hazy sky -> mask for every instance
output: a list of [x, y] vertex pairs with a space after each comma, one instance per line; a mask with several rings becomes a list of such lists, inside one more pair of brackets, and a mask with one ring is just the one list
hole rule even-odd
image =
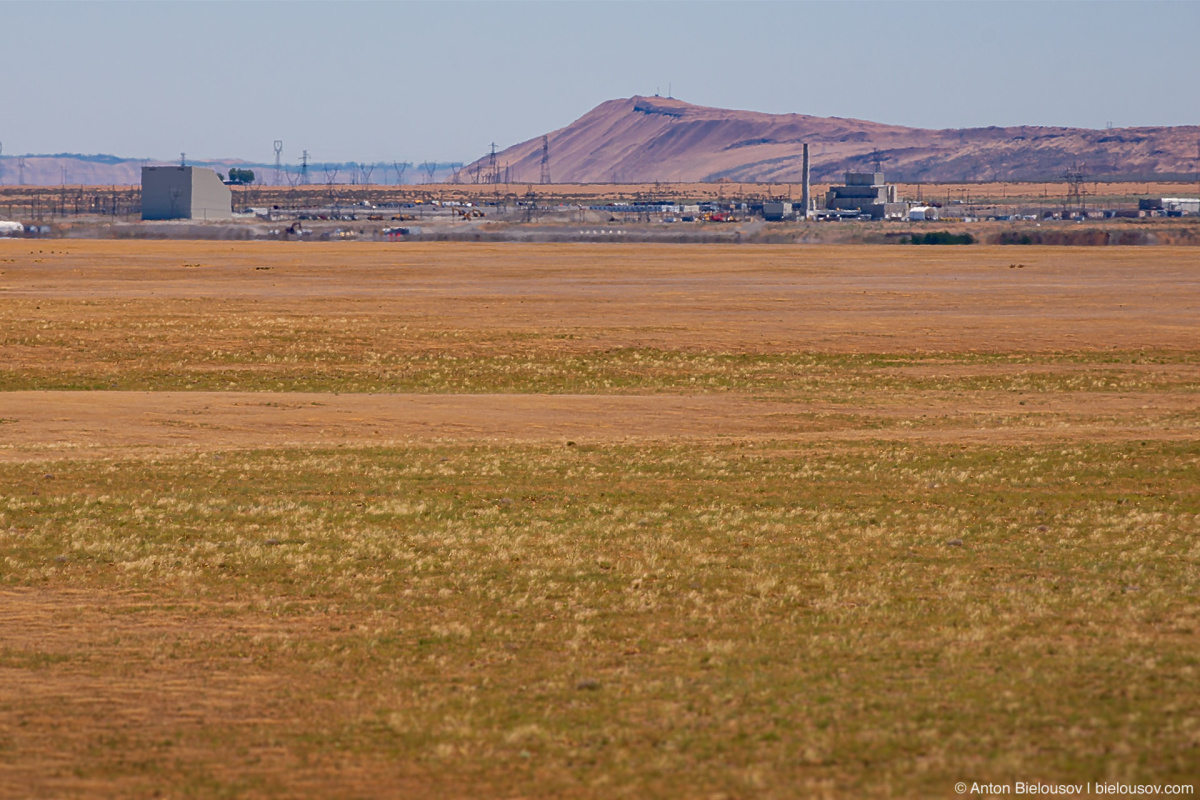
[[78, 152], [164, 159], [234, 157], [270, 162], [272, 139], [283, 139], [289, 163], [307, 148], [315, 161], [473, 160], [494, 140], [501, 148], [563, 126], [606, 99], [671, 90], [676, 98], [711, 106], [849, 117], [923, 127], [1035, 124], [1093, 127], [1200, 123], [1200, 2], [954, 2], [587, 2], [493, 2], [83, 2], [0, 2], [0, 137], [4, 154]]

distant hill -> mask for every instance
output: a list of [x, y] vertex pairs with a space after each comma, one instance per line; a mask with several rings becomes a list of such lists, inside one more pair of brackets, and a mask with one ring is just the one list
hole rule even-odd
[[[23, 179], [24, 184], [30, 186], [85, 185], [138, 185], [141, 181], [141, 166], [170, 163], [156, 160], [123, 158], [111, 155], [90, 155], [69, 153], [24, 155], [24, 170], [19, 169], [18, 157], [5, 155], [0, 161], [0, 185], [17, 185]], [[236, 159], [228, 159], [211, 162], [188, 162], [193, 165], [211, 167], [226, 174], [230, 167], [261, 168]]]
[[[174, 163], [150, 159], [123, 158], [118, 156], [59, 153], [59, 154], [24, 155], [23, 183], [30, 186], [87, 185], [93, 186], [140, 185], [141, 167]], [[309, 170], [311, 183], [325, 183], [329, 176], [336, 175], [337, 182], [348, 184], [366, 180], [358, 164], [348, 163], [327, 164], [312, 163]], [[189, 165], [209, 167], [227, 175], [230, 166], [253, 170], [259, 183], [272, 184], [275, 166], [230, 158], [208, 161], [188, 161]], [[17, 185], [22, 179], [17, 156], [0, 156], [0, 185]], [[375, 184], [395, 183], [396, 173], [393, 163], [371, 165], [371, 181]], [[413, 183], [429, 180], [425, 168], [409, 164], [405, 174], [406, 182]], [[439, 180], [450, 176], [459, 164], [437, 163], [433, 179]], [[296, 178], [297, 165], [284, 165]], [[286, 186], [288, 180], [284, 176], [279, 183]]]
[[[800, 180], [802, 143], [810, 143], [813, 182], [837, 181], [845, 170], [871, 170], [877, 156], [889, 180], [901, 182], [1058, 181], [1073, 164], [1081, 163], [1089, 180], [1192, 180], [1196, 173], [1200, 126], [1143, 127], [1102, 130], [1031, 126], [933, 130], [903, 127], [861, 120], [791, 114], [780, 115], [699, 106], [671, 98], [636, 96], [603, 103], [567, 126], [548, 134], [551, 179], [553, 183], [754, 182], [794, 182]], [[137, 185], [142, 165], [168, 163], [103, 155], [25, 155], [25, 185]], [[539, 183], [543, 140], [541, 135], [497, 153], [499, 169], [515, 183]], [[356, 164], [310, 165], [310, 182], [322, 184], [337, 166], [337, 183], [355, 183]], [[233, 159], [191, 163], [225, 172], [232, 166], [254, 169], [261, 181], [271, 183], [274, 166]], [[458, 182], [486, 181], [490, 160], [486, 157], [457, 170]], [[16, 156], [0, 157], [0, 185], [16, 185], [20, 178]], [[394, 183], [395, 171], [390, 164], [379, 164], [373, 174], [374, 184]], [[407, 184], [430, 180], [423, 169], [412, 165], [405, 175]], [[438, 164], [432, 180], [450, 179], [457, 164]]]
[[[872, 169], [876, 153], [889, 180], [907, 182], [1004, 181], [1058, 180], [1076, 162], [1084, 164], [1086, 174], [1099, 180], [1190, 179], [1195, 173], [1200, 126], [1145, 127], [1102, 130], [1032, 126], [934, 130], [902, 127], [861, 120], [789, 114], [782, 115], [704, 107], [669, 98], [637, 96], [605, 102], [567, 126], [548, 134], [551, 180], [556, 183], [741, 181], [788, 182], [800, 180], [802, 142], [810, 143], [813, 181], [838, 180], [844, 171]], [[497, 164], [508, 169], [512, 182], [539, 182], [543, 141], [540, 136], [497, 153]], [[485, 180], [490, 160], [486, 157], [460, 170], [460, 181]]]

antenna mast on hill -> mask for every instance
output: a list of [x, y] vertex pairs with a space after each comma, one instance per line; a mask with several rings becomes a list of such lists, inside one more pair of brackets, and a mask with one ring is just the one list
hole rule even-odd
[[551, 179], [549, 157], [549, 149], [548, 136], [544, 135], [542, 141], [541, 168], [541, 184], [548, 184], [552, 183]]
[[273, 146], [275, 159], [274, 165], [273, 185], [282, 185], [283, 173], [282, 157], [283, 145], [283, 140], [273, 140]]

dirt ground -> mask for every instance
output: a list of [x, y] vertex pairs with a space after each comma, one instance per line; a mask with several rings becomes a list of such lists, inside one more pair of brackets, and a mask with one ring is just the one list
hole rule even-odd
[[[197, 452], [235, 448], [370, 446], [455, 442], [522, 443], [570, 440], [589, 443], [688, 440], [852, 441], [935, 441], [948, 442], [1115, 441], [1144, 438], [1191, 440], [1200, 429], [1193, 395], [1164, 396], [1153, 392], [1040, 397], [1025, 408], [1008, 392], [981, 393], [956, 401], [933, 393], [866, 405], [782, 402], [724, 395], [674, 396], [480, 395], [337, 395], [322, 393], [159, 392], [12, 392], [0, 394], [0, 413], [5, 419], [0, 461], [111, 456], [139, 452]], [[915, 418], [925, 423], [919, 427], [896, 427]]]
[[[1181, 776], [1197, 745], [1195, 703], [1181, 687], [1194, 672], [1194, 524], [1189, 495], [1200, 433], [1200, 252], [1190, 248], [939, 248], [0, 241], [0, 469], [9, 485], [0, 488], [0, 797], [949, 796], [951, 774], [1104, 764], [1117, 777]], [[854, 693], [831, 727], [795, 703], [857, 686], [889, 686], [874, 703], [895, 711], [882, 723]], [[1011, 531], [1063, 531], [1092, 560], [1061, 562]], [[942, 729], [911, 729], [911, 697], [952, 716], [974, 707], [991, 709]], [[692, 538], [643, 534], [675, 504], [697, 515]], [[795, 521], [836, 466], [840, 499], [802, 525]], [[1001, 671], [966, 641], [986, 641], [1036, 672]], [[1061, 701], [1097, 708], [1060, 742]], [[481, 545], [461, 527], [502, 514], [515, 517]], [[818, 675], [816, 655], [779, 668], [772, 659], [806, 647], [837, 665]], [[1046, 681], [1024, 728], [1014, 691]], [[978, 535], [981, 559], [943, 542], [961, 530]], [[1039, 581], [1018, 619], [1011, 581]], [[1148, 506], [1132, 518], [1110, 516], [1131, 495]], [[684, 599], [708, 603], [707, 618], [683, 615]], [[927, 671], [943, 652], [955, 653], [950, 674]], [[783, 530], [815, 538], [800, 557]], [[386, 510], [387, 529], [364, 545], [363, 535]], [[389, 537], [409, 537], [410, 551], [391, 557]], [[880, 598], [901, 586], [903, 615]], [[901, 757], [914, 741], [949, 743]], [[879, 639], [869, 652], [844, 631]], [[689, 752], [673, 728], [696, 732]], [[861, 528], [865, 550], [843, 550]], [[603, 588], [577, 588], [594, 571]]]
[[[427, 331], [571, 336], [574, 345], [702, 348], [709, 351], [936, 352], [1194, 349], [1200, 336], [1195, 320], [1200, 303], [1199, 251], [1193, 248], [969, 248], [617, 245], [459, 245], [161, 242], [0, 242], [0, 293], [5, 323], [83, 314], [104, 326], [121, 328], [121, 311], [147, 303], [163, 313], [182, 307], [200, 311], [231, 303], [248, 313], [260, 308], [296, 320], [312, 314], [336, 321], [339, 314]], [[17, 347], [6, 358], [23, 356]]]
[[[164, 370], [197, 368], [182, 362], [198, 353], [226, 353], [255, 340], [241, 322], [285, 331], [314, 320], [325, 338], [353, 325], [352, 340], [299, 342], [345, 354], [396, 348], [478, 357], [484, 344], [492, 350], [535, 348], [540, 355], [593, 357], [618, 347], [711, 353], [895, 353], [922, 356], [922, 361], [882, 370], [906, 378], [984, 379], [1087, 372], [1098, 365], [1057, 363], [951, 363], [937, 354], [1033, 354], [1159, 351], [1194, 352], [1200, 345], [1200, 254], [1190, 249], [921, 248], [409, 245], [60, 242], [40, 246], [0, 241], [0, 317], [9, 328], [3, 351], [6, 368], [58, 371], [108, 355], [107, 369], [122, 371], [158, 357]], [[947, 393], [900, 386], [852, 398], [798, 399], [744, 391], [706, 396], [675, 389], [666, 396], [619, 397], [565, 392], [489, 393], [485, 384], [470, 394], [287, 392], [284, 386], [267, 396], [235, 392], [8, 392], [0, 395], [0, 458], [134, 447], [237, 447], [455, 439], [509, 440], [777, 436], [863, 430], [878, 437], [881, 419], [923, 421], [916, 432], [891, 426], [890, 436], [974, 434], [989, 421], [1020, 413], [1024, 422], [996, 435], [1046, 435], [1099, 425], [1107, 436], [1148, 426], [1190, 436], [1192, 396], [1132, 383], [1125, 392], [1052, 392], [1018, 400], [1008, 389]], [[1195, 364], [1186, 358], [1179, 364], [1129, 367], [1186, 389], [1200, 378]], [[261, 358], [241, 366], [256, 373], [269, 369]]]

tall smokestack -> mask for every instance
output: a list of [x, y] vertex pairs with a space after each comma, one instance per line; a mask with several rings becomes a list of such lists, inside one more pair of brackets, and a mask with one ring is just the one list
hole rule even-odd
[[803, 219], [811, 219], [810, 187], [810, 170], [809, 147], [808, 143], [803, 143], [802, 191], [802, 197]]

